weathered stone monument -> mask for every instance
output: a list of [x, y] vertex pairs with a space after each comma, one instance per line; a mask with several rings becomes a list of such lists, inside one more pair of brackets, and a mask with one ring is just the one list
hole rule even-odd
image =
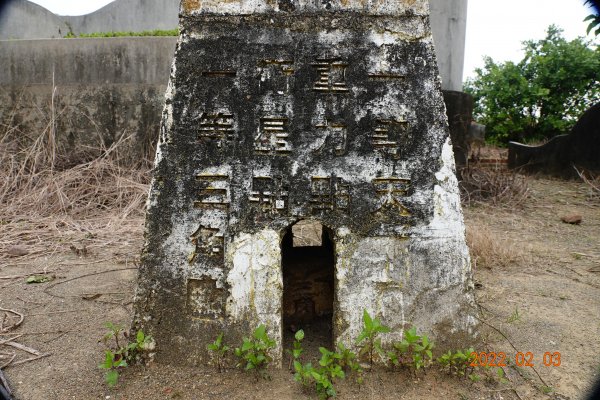
[[[134, 323], [156, 339], [159, 359], [169, 362], [203, 362], [206, 344], [222, 331], [232, 343], [262, 323], [278, 344], [276, 357], [281, 357], [284, 334], [293, 324], [327, 322], [329, 340], [352, 345], [361, 328], [364, 308], [395, 330], [388, 340], [397, 339], [401, 329], [414, 324], [441, 342], [468, 332], [472, 325], [471, 273], [444, 106], [429, 26], [427, 0], [364, 1], [360, 0], [265, 0], [212, 1], [184, 0], [181, 7], [180, 34], [167, 92], [153, 180], [148, 203], [145, 246], [140, 269]], [[295, 225], [307, 221], [322, 224], [321, 246], [297, 246]]]

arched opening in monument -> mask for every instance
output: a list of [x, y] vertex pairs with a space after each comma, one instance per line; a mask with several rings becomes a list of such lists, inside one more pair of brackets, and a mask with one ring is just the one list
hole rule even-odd
[[281, 245], [283, 281], [283, 305], [282, 316], [285, 348], [290, 348], [296, 331], [300, 329], [304, 329], [305, 337], [303, 344], [307, 354], [311, 358], [319, 355], [318, 347], [322, 346], [331, 348], [333, 343], [333, 328], [332, 323], [334, 310], [335, 290], [334, 266], [335, 262], [335, 248], [333, 238], [333, 232], [318, 222], [310, 220], [302, 220], [288, 228], [283, 237]]

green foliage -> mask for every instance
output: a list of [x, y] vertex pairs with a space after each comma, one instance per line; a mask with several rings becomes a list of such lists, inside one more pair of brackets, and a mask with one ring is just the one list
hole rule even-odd
[[416, 326], [404, 331], [404, 332], [402, 341], [393, 344], [393, 350], [388, 352], [388, 357], [392, 365], [397, 366], [407, 366], [417, 371], [422, 368], [425, 368], [431, 365], [433, 358], [432, 350], [434, 345], [426, 335], [417, 335]]
[[477, 120], [487, 126], [487, 141], [504, 146], [511, 140], [530, 142], [550, 138], [558, 134], [567, 133], [584, 111], [592, 105], [600, 100], [600, 49], [582, 38], [568, 41], [563, 37], [560, 29], [553, 25], [548, 28], [545, 39], [537, 41], [527, 41], [523, 43], [525, 56], [520, 62], [497, 63], [487, 56], [484, 60], [484, 69], [476, 69], [476, 77], [465, 82], [465, 91], [473, 95], [475, 104], [474, 114]]
[[438, 364], [440, 365], [443, 370], [452, 375], [461, 376], [465, 376], [469, 370], [473, 370], [470, 366], [470, 354], [476, 351], [472, 347], [464, 350], [458, 350], [454, 352], [450, 351], [450, 350], [437, 359]]
[[303, 352], [301, 343], [304, 338], [304, 332], [300, 329], [295, 335], [295, 340], [292, 349], [290, 353], [293, 357], [294, 375], [294, 379], [305, 387], [314, 387], [320, 399], [325, 399], [336, 396], [336, 392], [334, 382], [337, 379], [345, 379], [347, 373], [351, 372], [358, 374], [357, 382], [362, 384], [362, 370], [356, 359], [356, 354], [349, 350], [342, 344], [338, 345], [338, 352], [333, 352], [323, 347], [318, 348], [321, 354], [321, 358], [317, 366], [313, 366], [311, 362], [303, 364], [300, 359]]
[[518, 308], [518, 306], [516, 306], [515, 309], [509, 317], [508, 316], [507, 322], [510, 323], [516, 322], [521, 320], [522, 316]]
[[363, 328], [357, 340], [357, 343], [360, 347], [359, 356], [367, 355], [370, 367], [374, 366], [373, 365], [374, 358], [376, 355], [382, 359], [385, 354], [381, 345], [381, 340], [378, 336], [382, 333], [386, 333], [390, 332], [390, 328], [381, 324], [381, 321], [377, 318], [372, 318], [365, 308], [363, 314]]
[[[584, 19], [584, 21], [590, 21], [585, 34], [589, 34], [593, 29], [594, 31], [594, 35], [596, 36], [600, 35], [600, 15], [597, 15], [591, 14]], [[594, 6], [594, 1], [590, 0], [585, 0], [585, 4], [589, 5]]]
[[265, 371], [272, 359], [269, 353], [275, 346], [275, 341], [268, 337], [265, 326], [261, 324], [254, 332], [252, 338], [244, 338], [242, 346], [239, 348], [235, 348], [234, 353], [239, 359], [237, 366], [243, 368], [248, 371], [253, 370], [265, 379], [270, 377]]
[[468, 375], [469, 379], [474, 382], [478, 382], [484, 379], [490, 383], [507, 383], [508, 381], [505, 377], [505, 371], [500, 367], [496, 367], [485, 366], [481, 367], [478, 367], [477, 372], [473, 372]]
[[[113, 387], [117, 384], [119, 376], [119, 369], [125, 368], [131, 363], [137, 360], [138, 356], [145, 351], [149, 351], [154, 349], [154, 342], [151, 336], [146, 336], [140, 329], [137, 333], [134, 341], [128, 343], [128, 336], [121, 326], [109, 322], [105, 324], [108, 331], [104, 336], [102, 340], [107, 348], [105, 350], [105, 361], [98, 367], [106, 370], [105, 379], [109, 387]], [[111, 342], [114, 338], [114, 343]]]
[[336, 392], [334, 384], [335, 379], [345, 379], [345, 373], [340, 362], [342, 357], [339, 353], [331, 351], [320, 346], [321, 358], [317, 367], [313, 367], [312, 363], [303, 364], [298, 360], [293, 361], [295, 370], [294, 379], [302, 384], [303, 386], [308, 387], [313, 385], [320, 399], [325, 399], [336, 396]]
[[216, 367], [219, 373], [224, 370], [224, 362], [226, 355], [231, 348], [223, 343], [223, 333], [220, 333], [214, 342], [207, 345], [207, 349], [209, 350], [211, 356], [212, 362]]
[[600, 35], [600, 15], [594, 15], [592, 14], [587, 16], [584, 20], [585, 21], [590, 21], [586, 31], [586, 34], [590, 34], [591, 30], [595, 31], [592, 33], [596, 36]]
[[359, 385], [363, 383], [363, 370], [358, 361], [356, 353], [347, 348], [340, 342], [337, 349], [338, 359], [338, 363], [346, 374], [351, 373], [356, 374], [356, 380]]
[[70, 30], [64, 38], [99, 38], [120, 37], [124, 37], [159, 36], [178, 36], [179, 34], [178, 29], [173, 29], [171, 30], [153, 30], [138, 32], [127, 31], [119, 32], [98, 32], [86, 34], [82, 34], [76, 35]]

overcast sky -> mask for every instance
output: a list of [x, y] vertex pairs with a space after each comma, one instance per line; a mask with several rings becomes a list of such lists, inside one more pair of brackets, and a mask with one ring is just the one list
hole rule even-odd
[[[567, 39], [573, 39], [578, 36], [584, 36], [587, 24], [582, 20], [593, 11], [584, 5], [584, 0], [468, 0], [468, 9], [464, 77], [473, 76], [473, 69], [484, 66], [482, 60], [485, 55], [492, 57], [496, 61], [519, 61], [523, 56], [521, 42], [525, 40], [543, 38], [547, 27], [551, 24], [555, 24], [562, 28]], [[32, 0], [59, 15], [80, 15], [92, 12], [111, 2], [110, 0]]]

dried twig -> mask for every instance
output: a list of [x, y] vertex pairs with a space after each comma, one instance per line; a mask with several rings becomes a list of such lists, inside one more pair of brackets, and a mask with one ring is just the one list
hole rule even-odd
[[[0, 366], [0, 374], [2, 370], [3, 369], [10, 365], [12, 362], [16, 357], [16, 353], [13, 352], [11, 355], [11, 357], [8, 361], [1, 365]], [[6, 384], [5, 387], [8, 387]]]
[[14, 329], [20, 325], [23, 321], [24, 319], [24, 315], [16, 311], [9, 309], [0, 308], [0, 311], [5, 311], [3, 312], [11, 313], [19, 317], [19, 320], [15, 323], [7, 327], [1, 327], [0, 332], [8, 332], [8, 330], [10, 330]]
[[[23, 332], [18, 333], [23, 336], [26, 335], [39, 335], [56, 334], [63, 333], [80, 332], [77, 330], [50, 330], [52, 331]], [[0, 337], [2, 335], [11, 335], [8, 333], [0, 333]]]
[[44, 354], [26, 359], [13, 362], [6, 367], [9, 367], [14, 366], [37, 360], [42, 358], [47, 357], [53, 355], [50, 353], [44, 353]]
[[590, 188], [592, 193], [591, 192], [592, 197], [596, 197], [600, 198], [600, 176], [594, 178], [592, 177], [588, 178], [585, 173], [585, 171], [580, 171], [576, 168], [574, 167], [575, 170], [579, 176]]
[[461, 171], [461, 180], [459, 184], [461, 191], [461, 196], [463, 203], [467, 204], [478, 203], [490, 203], [494, 205], [516, 206], [521, 204], [530, 196], [529, 186], [527, 177], [508, 171], [469, 166], [465, 168]]
[[64, 296], [58, 295], [50, 292], [50, 289], [62, 284], [79, 279], [91, 276], [93, 276], [113, 272], [129, 270], [137, 270], [137, 267], [129, 267], [127, 268], [113, 269], [85, 274], [52, 284], [48, 286], [44, 289], [44, 293], [56, 297], [64, 298]]
[[16, 342], [11, 341], [9, 342], [4, 343], [4, 345], [10, 346], [29, 353], [38, 356], [42, 355], [41, 354], [38, 350], [32, 348]]

